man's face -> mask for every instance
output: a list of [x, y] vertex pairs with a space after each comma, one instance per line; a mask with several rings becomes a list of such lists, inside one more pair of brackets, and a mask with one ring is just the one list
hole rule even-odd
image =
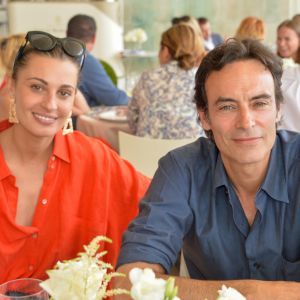
[[207, 23], [201, 24], [200, 25], [201, 30], [203, 35], [203, 38], [206, 40], [210, 37], [211, 33], [211, 29], [210, 24], [208, 21]]
[[221, 154], [222, 159], [225, 165], [232, 164], [244, 164], [267, 163], [276, 137], [276, 124], [277, 112], [275, 100], [275, 91], [273, 78], [269, 70], [262, 64], [256, 60], [249, 59], [228, 64], [219, 71], [213, 71], [208, 77], [205, 84], [208, 102], [208, 116], [203, 112], [199, 111], [200, 116], [203, 127], [207, 130], [212, 130], [215, 142]]

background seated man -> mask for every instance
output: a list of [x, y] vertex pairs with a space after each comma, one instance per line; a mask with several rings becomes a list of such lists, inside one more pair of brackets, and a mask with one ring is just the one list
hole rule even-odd
[[222, 43], [224, 40], [222, 36], [220, 34], [212, 32], [210, 23], [208, 19], [204, 17], [201, 17], [197, 19], [197, 20], [202, 32], [204, 40], [205, 48], [207, 51], [211, 50], [215, 47]]
[[88, 52], [81, 73], [79, 89], [83, 94], [90, 107], [101, 105], [106, 105], [110, 106], [117, 105], [126, 105], [128, 102], [128, 98], [125, 92], [117, 88], [112, 82], [110, 78], [109, 78], [100, 62], [90, 53], [94, 47], [96, 39], [96, 22], [92, 17], [85, 15], [76, 15], [68, 21], [67, 36], [70, 37], [76, 38], [85, 43]]
[[[249, 299], [299, 299], [300, 291], [300, 272], [300, 196], [299, 188], [300, 172], [300, 134], [276, 130], [282, 96], [280, 88], [282, 71], [281, 60], [257, 40], [229, 41], [211, 51], [202, 61], [196, 75], [195, 99], [201, 121], [209, 139], [201, 138], [193, 143], [173, 151], [160, 160], [159, 168], [140, 206], [139, 216], [132, 222], [123, 237], [123, 242], [118, 264], [120, 272], [127, 272], [133, 267], [150, 267], [160, 274], [168, 273], [175, 262], [179, 252], [182, 248], [190, 277], [196, 280], [178, 278], [176, 283], [179, 287], [179, 298], [184, 299], [215, 299], [222, 283], [236, 288]], [[117, 283], [126, 285], [124, 278]]]

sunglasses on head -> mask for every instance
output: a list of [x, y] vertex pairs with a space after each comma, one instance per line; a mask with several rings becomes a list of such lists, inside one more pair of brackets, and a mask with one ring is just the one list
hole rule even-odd
[[29, 31], [25, 38], [25, 44], [20, 48], [15, 60], [16, 62], [21, 58], [28, 43], [36, 50], [45, 52], [53, 50], [57, 45], [60, 45], [65, 53], [71, 57], [76, 59], [79, 63], [81, 69], [82, 68], [85, 56], [85, 50], [86, 48], [84, 43], [76, 39], [68, 37], [64, 38], [58, 38], [48, 33], [40, 31]]

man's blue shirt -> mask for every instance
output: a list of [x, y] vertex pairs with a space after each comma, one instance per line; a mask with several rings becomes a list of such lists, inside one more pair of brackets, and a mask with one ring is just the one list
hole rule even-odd
[[140, 205], [140, 214], [130, 225], [124, 236], [118, 265], [139, 261], [161, 264], [168, 273], [182, 248], [190, 276], [199, 279], [251, 279], [300, 281], [300, 135], [295, 133], [279, 131], [272, 151], [266, 176], [256, 196], [256, 204], [257, 212], [252, 226], [250, 227], [235, 191], [227, 175], [219, 152], [214, 143], [203, 137], [191, 144], [172, 151], [160, 160], [159, 166], [151, 185]]
[[119, 105], [128, 105], [128, 98], [125, 92], [119, 89], [113, 84], [111, 80], [106, 73], [102, 65], [95, 57], [88, 53], [85, 59], [83, 67], [81, 71], [80, 79], [79, 88], [85, 97], [90, 107], [104, 105], [110, 106]]

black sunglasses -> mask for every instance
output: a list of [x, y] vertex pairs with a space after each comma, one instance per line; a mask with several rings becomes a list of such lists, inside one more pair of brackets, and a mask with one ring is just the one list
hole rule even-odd
[[85, 50], [86, 48], [84, 43], [76, 39], [70, 37], [62, 38], [58, 38], [48, 33], [41, 31], [29, 31], [25, 38], [25, 45], [21, 46], [16, 57], [15, 62], [19, 60], [23, 55], [28, 41], [32, 47], [37, 50], [45, 52], [53, 50], [59, 43], [65, 53], [71, 57], [77, 60], [81, 69], [84, 63], [85, 55]]

